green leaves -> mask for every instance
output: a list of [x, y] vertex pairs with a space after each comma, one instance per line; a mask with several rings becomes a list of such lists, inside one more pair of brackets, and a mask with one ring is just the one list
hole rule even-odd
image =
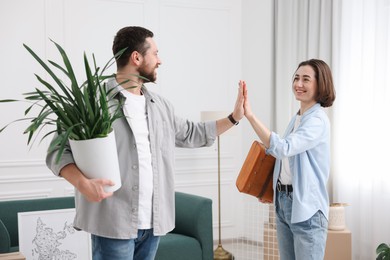
[[376, 260], [390, 260], [390, 246], [387, 244], [383, 243], [379, 245], [376, 250], [377, 257]]
[[[1, 103], [23, 101], [27, 102], [31, 104], [25, 111], [25, 116], [38, 109], [37, 115], [29, 118], [24, 118], [16, 120], [10, 123], [25, 120], [30, 120], [30, 124], [24, 132], [28, 137], [28, 145], [30, 145], [34, 137], [47, 126], [55, 126], [57, 130], [49, 132], [43, 136], [41, 140], [52, 134], [56, 135], [50, 146], [48, 151], [53, 151], [58, 149], [57, 161], [60, 159], [66, 147], [68, 139], [81, 140], [103, 137], [107, 136], [112, 129], [112, 125], [115, 120], [124, 116], [120, 108], [121, 103], [115, 99], [116, 89], [107, 89], [105, 80], [115, 77], [114, 73], [110, 75], [105, 75], [105, 70], [115, 63], [115, 58], [122, 54], [125, 50], [121, 51], [109, 60], [105, 65], [101, 71], [96, 65], [96, 61], [93, 54], [93, 67], [91, 67], [85, 52], [83, 59], [86, 79], [80, 86], [79, 84], [70, 61], [64, 49], [57, 42], [52, 41], [62, 56], [63, 66], [51, 61], [45, 62], [30, 48], [26, 44], [22, 44], [33, 57], [44, 69], [53, 80], [54, 84], [47, 81], [38, 75], [34, 75], [41, 84], [42, 89], [38, 88], [31, 92], [24, 94], [24, 100], [20, 100], [10, 99], [0, 100]], [[59, 71], [60, 75], [55, 74], [51, 67]], [[60, 79], [65, 77], [70, 86]], [[9, 124], [0, 129], [1, 133]]]

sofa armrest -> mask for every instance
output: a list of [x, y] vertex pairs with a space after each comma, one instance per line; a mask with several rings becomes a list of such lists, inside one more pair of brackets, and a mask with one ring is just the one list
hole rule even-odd
[[10, 237], [7, 229], [1, 220], [0, 218], [0, 253], [8, 253], [10, 250]]
[[202, 248], [203, 255], [202, 259], [205, 260], [213, 259], [213, 238], [212, 215], [212, 199], [185, 193], [177, 192], [175, 194], [175, 208], [176, 212], [175, 229], [171, 232], [190, 236], [196, 238], [199, 242]]

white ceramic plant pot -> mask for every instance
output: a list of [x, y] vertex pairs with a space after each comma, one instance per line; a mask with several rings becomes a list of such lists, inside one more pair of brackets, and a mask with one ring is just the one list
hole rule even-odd
[[331, 205], [330, 204], [329, 212], [329, 216], [328, 229], [331, 230], [340, 231], [345, 229], [345, 209], [344, 204], [339, 203], [335, 203]]
[[121, 181], [118, 158], [114, 130], [107, 137], [101, 138], [96, 138], [88, 140], [69, 140], [75, 162], [77, 166], [87, 178], [94, 179], [111, 179], [115, 184], [114, 186], [105, 186], [105, 190], [108, 192], [113, 192], [117, 190], [121, 187]]

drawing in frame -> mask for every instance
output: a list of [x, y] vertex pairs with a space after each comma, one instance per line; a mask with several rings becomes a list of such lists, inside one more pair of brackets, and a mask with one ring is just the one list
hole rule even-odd
[[51, 260], [52, 259], [64, 259], [68, 260], [75, 259], [92, 260], [91, 247], [91, 239], [89, 233], [82, 231], [78, 231], [73, 228], [73, 222], [75, 214], [75, 208], [70, 209], [50, 210], [41, 211], [18, 212], [19, 251], [28, 259], [34, 260], [43, 259]]

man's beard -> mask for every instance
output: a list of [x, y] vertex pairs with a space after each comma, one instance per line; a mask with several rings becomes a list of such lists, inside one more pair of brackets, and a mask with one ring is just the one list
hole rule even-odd
[[156, 80], [156, 73], [155, 75], [154, 70], [148, 71], [146, 70], [145, 66], [141, 66], [138, 71], [140, 76], [144, 78], [147, 78], [145, 79], [141, 79], [145, 82], [153, 82], [153, 84]]

